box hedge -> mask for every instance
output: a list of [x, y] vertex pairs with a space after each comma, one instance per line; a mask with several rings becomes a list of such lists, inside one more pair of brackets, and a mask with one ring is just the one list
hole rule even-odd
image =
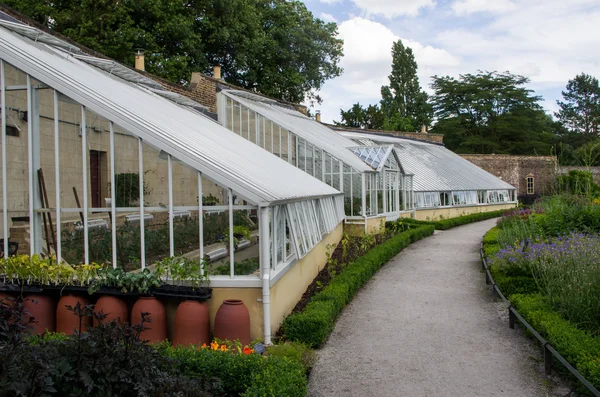
[[396, 235], [374, 248], [366, 254], [350, 264], [321, 291], [313, 297], [311, 301], [302, 312], [292, 314], [285, 319], [282, 325], [282, 332], [288, 340], [300, 342], [312, 347], [319, 347], [324, 343], [334, 327], [336, 319], [345, 306], [353, 297], [358, 290], [376, 273], [382, 265], [386, 263], [411, 243], [433, 234], [434, 229], [433, 225], [421, 225]]

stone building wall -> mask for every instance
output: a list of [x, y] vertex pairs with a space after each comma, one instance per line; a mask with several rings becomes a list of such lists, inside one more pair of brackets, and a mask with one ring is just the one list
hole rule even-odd
[[570, 170], [571, 171], [574, 170], [590, 172], [592, 175], [593, 179], [595, 183], [600, 185], [600, 167], [596, 166], [591, 167], [579, 166], [560, 166], [559, 169], [559, 173], [562, 174], [568, 174]]
[[[557, 159], [555, 156], [525, 156], [503, 155], [493, 155], [465, 154], [461, 156], [483, 169], [516, 187], [518, 192], [518, 197], [537, 196], [552, 193], [558, 170]], [[527, 188], [527, 177], [534, 177], [534, 194], [528, 194]]]

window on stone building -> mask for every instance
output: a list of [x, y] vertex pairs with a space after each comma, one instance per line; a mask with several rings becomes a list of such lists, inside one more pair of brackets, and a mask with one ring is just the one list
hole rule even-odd
[[534, 176], [532, 175], [528, 175], [526, 179], [527, 185], [527, 194], [533, 194], [535, 193]]

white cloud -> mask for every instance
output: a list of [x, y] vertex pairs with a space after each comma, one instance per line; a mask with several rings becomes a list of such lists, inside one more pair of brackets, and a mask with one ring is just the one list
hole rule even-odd
[[452, 8], [456, 14], [461, 15], [470, 14], [480, 12], [485, 12], [500, 13], [515, 10], [517, 7], [513, 1], [509, 0], [459, 0], [452, 4]]
[[343, 0], [320, 0], [321, 3], [329, 4], [333, 4], [341, 2]]
[[[388, 76], [391, 70], [392, 57], [391, 52], [392, 46], [400, 37], [396, 35], [387, 27], [380, 23], [359, 17], [355, 17], [339, 24], [340, 37], [344, 40], [344, 56], [341, 62], [344, 72], [342, 76], [327, 83], [325, 87], [320, 94], [324, 100], [321, 106], [324, 121], [339, 120], [339, 109], [346, 109], [358, 101], [364, 105], [379, 102], [381, 86], [388, 84]], [[422, 85], [427, 87], [428, 81], [428, 76], [439, 71], [459, 64], [459, 60], [443, 49], [425, 45], [415, 41], [402, 39], [403, 43], [413, 49], [419, 68]]]
[[[381, 15], [390, 19], [396, 16], [404, 15], [417, 16], [422, 8], [432, 7], [436, 6], [434, 0], [352, 0], [355, 5], [363, 10], [366, 15]], [[324, 0], [328, 2], [332, 0]]]
[[337, 22], [336, 18], [332, 15], [328, 13], [321, 13], [319, 17], [319, 18], [325, 22]]

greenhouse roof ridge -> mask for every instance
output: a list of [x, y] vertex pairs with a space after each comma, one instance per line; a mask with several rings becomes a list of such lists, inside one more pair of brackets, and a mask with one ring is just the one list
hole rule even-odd
[[200, 114], [152, 92], [142, 84], [134, 84], [74, 57], [70, 50], [62, 46], [54, 46], [51, 39], [40, 42], [18, 33], [18, 28], [10, 31], [4, 22], [0, 28], [0, 57], [10, 64], [60, 92], [158, 148], [167, 152], [187, 165], [200, 171], [209, 178], [222, 185], [233, 189], [237, 194], [258, 205], [267, 205], [278, 202], [336, 195], [341, 194], [336, 190], [217, 124]]

